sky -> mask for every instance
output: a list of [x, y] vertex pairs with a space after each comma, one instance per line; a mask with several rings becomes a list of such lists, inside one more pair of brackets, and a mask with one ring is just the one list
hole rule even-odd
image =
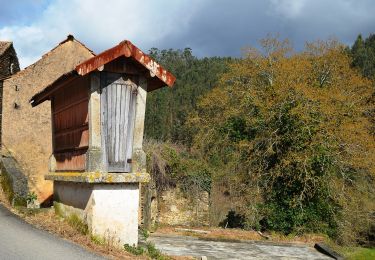
[[257, 46], [259, 40], [270, 35], [278, 35], [281, 39], [288, 38], [297, 50], [302, 49], [306, 41], [324, 40], [333, 37], [350, 46], [359, 33], [366, 37], [371, 33], [375, 33], [375, 0], [369, 0], [0, 0], [0, 40], [13, 41], [22, 67], [28, 66], [39, 59], [43, 54], [53, 48], [69, 34], [73, 35], [96, 53], [100, 52], [113, 46], [125, 39], [129, 40], [146, 52], [153, 47], [161, 49], [182, 49], [186, 47], [192, 48], [193, 54], [199, 57], [210, 56], [231, 56], [240, 57], [244, 47]]

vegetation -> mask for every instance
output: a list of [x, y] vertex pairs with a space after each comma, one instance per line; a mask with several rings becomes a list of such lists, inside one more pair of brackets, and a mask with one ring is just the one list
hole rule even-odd
[[87, 235], [89, 232], [87, 224], [82, 221], [76, 214], [71, 214], [67, 219], [68, 224], [76, 230], [83, 235]]
[[[249, 48], [245, 58], [237, 60], [215, 58], [211, 59], [198, 59], [193, 57], [190, 48], [183, 51], [161, 51], [153, 49], [150, 53], [175, 74], [178, 80], [173, 90], [166, 89], [150, 94], [146, 119], [146, 135], [165, 142], [152, 142], [148, 145], [149, 167], [160, 191], [170, 186], [180, 185], [190, 193], [194, 187], [211, 192], [218, 188], [233, 201], [230, 211], [240, 227], [298, 234], [310, 232], [324, 233], [344, 244], [363, 243], [372, 238], [375, 207], [375, 167], [374, 163], [375, 150], [374, 129], [371, 121], [374, 109], [373, 64], [374, 36], [363, 41], [360, 37], [350, 50], [334, 40], [306, 44], [306, 48], [301, 52], [295, 52], [288, 42], [270, 38], [261, 41], [262, 49]], [[217, 206], [221, 202], [211, 201], [211, 206]]]
[[375, 259], [375, 250], [373, 247], [372, 249], [368, 248], [361, 248], [358, 247], [354, 248], [347, 248], [343, 250], [343, 254], [345, 257], [345, 259], [352, 260], [370, 260]]
[[232, 196], [238, 197], [237, 211], [243, 212], [247, 220], [246, 227], [275, 230], [286, 233], [297, 232], [322, 232], [346, 241], [354, 241], [368, 226], [370, 215], [374, 209], [373, 199], [375, 142], [368, 130], [370, 125], [364, 114], [372, 109], [370, 100], [373, 90], [370, 81], [364, 78], [351, 68], [351, 61], [343, 46], [334, 41], [307, 44], [306, 49], [300, 53], [294, 53], [287, 41], [281, 42], [275, 39], [264, 39], [262, 43], [263, 50], [249, 49], [246, 58], [233, 64], [230, 69], [221, 79], [220, 84], [202, 99], [195, 114], [191, 116], [190, 123], [194, 133], [194, 146], [200, 150], [206, 161], [217, 168], [218, 177], [234, 187]]
[[232, 58], [225, 58], [215, 57], [199, 59], [192, 55], [191, 49], [187, 48], [183, 50], [159, 50], [155, 48], [150, 50], [150, 55], [160, 62], [164, 66], [175, 75], [177, 79], [172, 89], [164, 88], [157, 91], [151, 92], [148, 95], [145, 125], [145, 135], [151, 139], [157, 139], [163, 141], [181, 142], [190, 143], [191, 137], [185, 126], [185, 122], [190, 111], [194, 110], [199, 97], [214, 87], [220, 74], [227, 70], [227, 64], [231, 62]]
[[36, 199], [37, 201], [37, 196], [35, 192], [29, 192], [26, 197], [27, 204], [31, 204], [35, 203]]
[[144, 248], [139, 246], [138, 247], [127, 245], [129, 244], [125, 244], [124, 247], [125, 251], [126, 251], [134, 255], [143, 255], [145, 252]]
[[12, 203], [14, 196], [14, 194], [12, 186], [12, 181], [9, 176], [5, 171], [4, 167], [2, 166], [0, 167], [2, 168], [1, 171], [2, 171], [0, 175], [0, 181], [2, 189], [6, 196], [9, 202]]
[[151, 140], [147, 140], [144, 145], [148, 160], [148, 167], [150, 170], [152, 177], [156, 184], [157, 191], [160, 193], [168, 188], [178, 186], [183, 192], [191, 197], [197, 198], [202, 191], [210, 192], [211, 188], [211, 172], [209, 167], [205, 161], [201, 159], [198, 155], [188, 151], [184, 146], [175, 144], [168, 142], [159, 142]]
[[12, 180], [4, 167], [1, 163], [0, 168], [1, 172], [0, 173], [0, 184], [3, 191], [8, 200], [8, 202], [12, 204], [14, 206], [26, 206], [27, 204], [27, 198], [15, 194], [13, 188]]
[[352, 62], [355, 67], [359, 68], [362, 74], [366, 77], [371, 79], [375, 79], [375, 35], [371, 34], [369, 37], [364, 40], [361, 35], [358, 36], [353, 46], [351, 47], [350, 52], [353, 58], [353, 62]]
[[163, 260], [167, 260], [170, 259], [169, 257], [165, 256], [151, 243], [147, 243], [146, 246], [147, 253], [150, 258], [151, 256], [151, 259]]
[[105, 242], [107, 242], [102, 236], [96, 235], [91, 234], [90, 237], [91, 241], [95, 243], [97, 245], [104, 245], [108, 244]]
[[131, 246], [127, 244], [124, 245], [124, 250], [134, 255], [146, 255], [152, 259], [161, 260], [166, 260], [170, 259], [170, 258], [164, 255], [156, 248], [155, 248], [154, 244], [150, 243], [146, 243], [145, 247], [139, 246]]

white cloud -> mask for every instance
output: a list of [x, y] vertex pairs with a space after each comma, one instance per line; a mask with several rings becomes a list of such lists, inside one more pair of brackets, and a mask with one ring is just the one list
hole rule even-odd
[[287, 18], [296, 18], [301, 15], [303, 14], [303, 10], [306, 5], [307, 1], [308, 0], [270, 0], [272, 7], [272, 11], [273, 11], [278, 14], [285, 16]]
[[22, 57], [21, 62], [23, 63], [20, 65], [28, 65], [38, 59], [37, 53], [42, 49], [46, 49], [46, 45], [43, 41], [44, 35], [43, 31], [39, 28], [34, 26], [13, 26], [11, 27], [5, 27], [0, 30], [0, 39], [4, 40], [13, 41], [15, 46], [18, 57]]
[[[374, 31], [375, 17], [375, 6], [372, 0], [176, 0], [21, 0], [25, 1], [39, 1], [43, 3], [43, 8], [38, 7], [39, 13], [21, 20], [16, 23], [8, 20], [15, 15], [11, 12], [2, 11], [10, 16], [7, 18], [0, 13], [0, 39], [13, 40], [23, 68], [27, 66], [64, 39], [68, 34], [72, 34], [96, 52], [106, 49], [125, 39], [129, 40], [145, 51], [152, 47], [165, 48], [178, 48], [191, 47], [198, 56], [240, 56], [242, 46], [257, 45], [257, 40], [269, 34], [279, 33], [281, 37], [288, 37], [300, 50], [305, 42], [335, 36], [344, 43], [351, 44], [360, 32], [365, 36]], [[16, 1], [12, 1], [17, 7], [12, 9], [27, 16], [33, 11], [28, 7]], [[10, 21], [2, 28], [1, 21]]]
[[202, 3], [198, 0], [183, 0], [179, 1], [167, 0], [158, 1], [154, 0], [135, 1], [131, 0], [108, 0], [104, 1], [98, 0], [56, 0], [49, 5], [34, 22], [26, 26], [6, 26], [0, 29], [0, 39], [12, 40], [19, 55], [21, 66], [24, 67], [35, 61], [45, 52], [52, 48], [70, 33], [96, 51], [101, 51], [125, 39], [129, 39], [141, 48], [149, 48], [173, 35], [180, 30], [184, 30], [197, 9]]

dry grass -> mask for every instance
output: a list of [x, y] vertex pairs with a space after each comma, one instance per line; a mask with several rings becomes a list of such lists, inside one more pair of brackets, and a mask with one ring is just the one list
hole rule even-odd
[[19, 211], [19, 215], [27, 222], [40, 229], [42, 229], [78, 244], [82, 246], [90, 251], [93, 251], [101, 255], [115, 259], [148, 259], [144, 257], [136, 257], [130, 254], [123, 250], [115, 248], [109, 243], [96, 244], [96, 243], [92, 241], [90, 235], [84, 235], [68, 224], [66, 220], [60, 218], [55, 215], [54, 210], [51, 209], [36, 213], [24, 211]]
[[[222, 240], [241, 240], [262, 241], [266, 241], [282, 243], [306, 244], [312, 246], [316, 243], [325, 241], [326, 237], [322, 235], [316, 234], [306, 234], [299, 236], [293, 235], [285, 236], [280, 234], [274, 233], [266, 233], [262, 236], [256, 231], [250, 231], [238, 229], [228, 229], [220, 228], [206, 227], [192, 228], [195, 230], [201, 230], [210, 232], [208, 233], [201, 233], [185, 231], [176, 230], [177, 227], [172, 227], [168, 226], [158, 227], [156, 234], [184, 235], [198, 237], [203, 239]], [[190, 228], [188, 227], [178, 227], [179, 228]]]

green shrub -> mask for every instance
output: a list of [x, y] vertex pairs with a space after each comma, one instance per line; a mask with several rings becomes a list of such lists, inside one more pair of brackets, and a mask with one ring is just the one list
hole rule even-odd
[[102, 237], [98, 235], [91, 235], [91, 237], [90, 237], [92, 241], [96, 244], [100, 245], [104, 245], [106, 244], [106, 240]]
[[88, 232], [88, 228], [87, 224], [82, 221], [76, 214], [71, 214], [67, 219], [68, 224], [70, 225], [79, 232], [84, 235], [86, 235], [90, 232]]
[[166, 260], [170, 259], [170, 258], [162, 254], [152, 243], [148, 242], [145, 246], [145, 248], [141, 246], [130, 246], [129, 244], [125, 244], [124, 247], [125, 251], [126, 251], [134, 255], [141, 255], [145, 254], [151, 258], [151, 259], [162, 260]]
[[153, 259], [160, 260], [166, 260], [170, 258], [168, 257], [163, 255], [152, 243], [148, 242], [146, 245], [147, 255]]
[[143, 228], [139, 231], [141, 231], [141, 235], [143, 239], [147, 240], [147, 239], [149, 236], [150, 235], [148, 230], [147, 229], [143, 229]]
[[29, 192], [27, 195], [26, 199], [27, 203], [33, 203], [37, 200], [37, 196], [35, 192]]
[[148, 170], [151, 174], [154, 181], [155, 181], [157, 190], [161, 192], [169, 188], [178, 186], [188, 197], [195, 198], [200, 195], [201, 192], [205, 191], [209, 193], [211, 190], [211, 169], [205, 161], [190, 151], [185, 147], [167, 142], [162, 143], [151, 140], [146, 140], [145, 145], [145, 149], [148, 159]]
[[124, 247], [125, 251], [126, 251], [134, 255], [141, 255], [145, 253], [145, 252], [144, 248], [143, 248], [139, 246], [138, 247], [127, 245], [129, 244], [125, 244]]

